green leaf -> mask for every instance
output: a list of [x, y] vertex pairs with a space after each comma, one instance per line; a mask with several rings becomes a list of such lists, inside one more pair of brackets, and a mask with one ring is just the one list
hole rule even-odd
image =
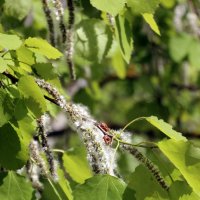
[[191, 199], [194, 200], [199, 200], [199, 198], [193, 191], [192, 193], [192, 188], [186, 183], [188, 182], [179, 181], [175, 181], [175, 183], [174, 181], [170, 187], [169, 191], [169, 195], [170, 199], [177, 199], [184, 200], [182, 199], [187, 200], [185, 199], [189, 200]]
[[16, 18], [20, 20], [21, 20], [27, 15], [28, 15], [29, 12], [31, 8], [31, 2], [33, 1], [29, 0], [18, 0], [17, 3], [13, 3], [13, 0], [5, 0], [4, 7], [4, 11], [6, 15]]
[[104, 199], [109, 200], [120, 200], [122, 199], [122, 195], [124, 191], [125, 187], [125, 183], [115, 177], [114, 177], [107, 175], [98, 175], [88, 179], [87, 179], [85, 183], [76, 187], [73, 193], [74, 199], [75, 200], [100, 200]]
[[5, 49], [14, 50], [15, 50], [21, 46], [22, 42], [18, 36], [16, 35], [12, 35], [4, 34], [0, 33], [0, 46], [4, 47]]
[[49, 59], [56, 59], [61, 57], [62, 55], [62, 53], [52, 46], [45, 40], [38, 38], [34, 38], [28, 37], [30, 38], [26, 39], [24, 43], [27, 48], [33, 52], [36, 53], [46, 56]]
[[165, 7], [168, 8], [172, 8], [176, 2], [176, 0], [166, 0], [168, 1], [164, 0], [161, 0], [161, 4]]
[[109, 13], [114, 16], [115, 16], [124, 8], [125, 4], [126, 1], [124, 0], [108, 0], [110, 1], [104, 0], [100, 0], [102, 1], [96, 0], [90, 0], [91, 4], [99, 10]]
[[42, 182], [44, 189], [42, 193], [41, 200], [45, 200], [49, 199], [56, 200], [62, 200], [62, 198], [68, 200], [66, 197], [67, 196], [62, 196], [61, 192], [57, 190], [57, 189], [54, 182], [53, 182], [49, 179], [43, 179]]
[[25, 104], [25, 103], [24, 99], [17, 99], [17, 102], [15, 102], [15, 106], [14, 113], [15, 118], [18, 120], [22, 119], [28, 115], [28, 110]]
[[154, 13], [160, 2], [160, 0], [127, 0], [127, 4], [129, 8], [130, 7], [133, 12], [138, 13]]
[[23, 46], [20, 47], [20, 48], [16, 50], [16, 53], [17, 59], [19, 62], [19, 66], [23, 69], [29, 72], [32, 72], [31, 66], [35, 63], [35, 60], [34, 53], [30, 51], [30, 50]]
[[6, 53], [3, 57], [4, 60], [10, 68], [10, 66], [15, 66], [15, 62], [11, 59], [13, 59], [10, 51], [8, 52], [6, 52]]
[[159, 35], [160, 35], [160, 31], [155, 20], [154, 21], [154, 17], [153, 14], [146, 13], [142, 14], [142, 15], [145, 20], [150, 26], [153, 31]]
[[[16, 116], [17, 112], [18, 113], [16, 109], [15, 112], [15, 119], [14, 119], [11, 121], [14, 127], [17, 131], [19, 136], [22, 138], [23, 142], [26, 146], [27, 147], [29, 146], [31, 139], [32, 139], [35, 132], [37, 126], [36, 125], [35, 119], [31, 118], [29, 115], [27, 108], [24, 111], [24, 107], [19, 105], [23, 102], [17, 102], [17, 105], [15, 106], [20, 106], [17, 109], [22, 109], [22, 111], [20, 110], [20, 114]], [[17, 122], [16, 120], [17, 118]]]
[[2, 73], [6, 70], [8, 66], [6, 61], [1, 57], [0, 58], [0, 73]]
[[49, 179], [43, 179], [44, 190], [42, 192], [42, 196], [41, 200], [46, 200], [50, 199], [55, 200], [72, 200], [73, 198], [71, 189], [69, 183], [63, 173], [62, 170], [58, 169], [58, 174], [59, 178], [57, 182], [54, 182]]
[[183, 137], [181, 133], [174, 130], [173, 130], [171, 125], [165, 122], [161, 119], [160, 120], [156, 117], [154, 116], [150, 116], [152, 117], [146, 117], [145, 119], [150, 123], [157, 128], [166, 135], [171, 138], [177, 141], [185, 141], [187, 140], [184, 136]]
[[0, 164], [1, 166], [6, 168], [7, 169], [13, 169], [13, 170], [21, 168], [26, 162], [28, 158], [28, 153], [24, 143], [23, 142], [23, 138], [20, 138], [21, 134], [16, 131], [10, 124], [6, 124], [0, 128]]
[[36, 63], [38, 64], [34, 64], [32, 67], [36, 72], [37, 76], [38, 75], [42, 78], [46, 80], [50, 80], [55, 78], [59, 76], [54, 72], [54, 68], [51, 63]]
[[77, 39], [75, 47], [76, 47], [76, 52], [75, 56], [76, 56], [83, 59], [94, 62], [99, 63], [103, 60], [102, 59], [106, 57], [112, 45], [112, 33], [107, 25], [104, 24], [101, 20], [93, 19], [90, 19], [86, 20], [82, 20], [78, 25], [76, 29]]
[[118, 49], [112, 57], [112, 66], [114, 69], [116, 73], [119, 78], [124, 79], [126, 76], [126, 66], [123, 58], [119, 48]]
[[129, 63], [130, 59], [133, 49], [133, 41], [131, 32], [131, 28], [129, 23], [125, 18], [124, 16], [119, 15], [118, 17], [117, 15], [115, 22], [116, 20], [116, 38], [120, 47], [121, 51], [122, 54], [126, 62]]
[[189, 60], [192, 66], [197, 67], [199, 70], [200, 68], [200, 55], [199, 57], [200, 53], [200, 42], [196, 40], [192, 40], [194, 41], [191, 43], [190, 42], [189, 53]]
[[180, 35], [172, 36], [170, 39], [169, 45], [169, 49], [170, 53], [171, 56], [174, 61], [179, 62], [184, 58], [187, 56], [192, 40], [191, 36], [190, 36], [186, 34], [182, 34]]
[[30, 182], [28, 182], [26, 178], [15, 173], [16, 172], [9, 171], [8, 173], [4, 173], [0, 174], [0, 199], [5, 200], [31, 200], [32, 198], [33, 193], [33, 189]]
[[139, 165], [131, 175], [129, 178], [129, 182], [127, 187], [125, 190], [124, 195], [123, 193], [124, 200], [129, 200], [148, 199], [159, 199], [159, 200], [163, 199], [167, 199], [168, 195], [166, 191], [161, 187], [146, 167], [142, 165]]
[[199, 196], [200, 194], [200, 177], [199, 173], [200, 169], [200, 148], [198, 148], [194, 146], [188, 141], [187, 142], [181, 141], [176, 141], [172, 139], [171, 139], [163, 141], [157, 143], [160, 149], [175, 166], [177, 168], [178, 168], [188, 183]]
[[54, 182], [49, 179], [44, 178], [43, 180], [44, 190], [42, 192], [42, 198], [40, 199], [45, 200], [51, 199], [56, 200], [72, 200], [73, 198], [72, 194], [72, 190], [71, 189], [68, 181], [65, 176], [63, 171], [62, 171], [59, 167], [57, 171], [58, 175], [58, 181]]
[[39, 87], [35, 82], [33, 78], [30, 76], [22, 76], [19, 80], [18, 84], [18, 88], [21, 93], [25, 99], [26, 106], [29, 108], [36, 117], [37, 118], [41, 116], [46, 110], [46, 103], [43, 95]]
[[0, 127], [2, 126], [10, 120], [12, 116], [14, 107], [13, 103], [9, 95], [10, 94], [8, 94], [2, 89], [0, 89]]
[[64, 172], [60, 169], [58, 169], [58, 174], [59, 180], [58, 178], [58, 183], [57, 183], [65, 194], [69, 200], [72, 200], [73, 198], [72, 193], [72, 189], [71, 191], [70, 185], [64, 174]]
[[93, 176], [87, 162], [85, 158], [84, 160], [80, 155], [73, 153], [64, 153], [62, 159], [63, 159], [63, 163], [66, 170], [69, 174], [72, 179], [78, 183], [82, 183], [87, 179]]

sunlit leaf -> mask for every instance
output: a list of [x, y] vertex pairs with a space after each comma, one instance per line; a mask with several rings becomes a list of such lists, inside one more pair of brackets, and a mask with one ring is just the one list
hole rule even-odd
[[27, 48], [33, 52], [46, 56], [49, 59], [56, 59], [61, 57], [62, 55], [62, 53], [52, 46], [45, 40], [38, 38], [34, 38], [28, 37], [30, 38], [26, 39], [24, 43]]
[[158, 6], [160, 2], [160, 0], [127, 0], [127, 4], [131, 9], [133, 12], [138, 13], [154, 13], [154, 12]]
[[176, 2], [176, 0], [166, 0], [168, 1], [164, 0], [161, 0], [161, 4], [165, 6], [167, 8], [172, 8]]
[[133, 50], [133, 41], [131, 32], [131, 28], [129, 23], [125, 18], [124, 16], [119, 16], [121, 15], [117, 16], [115, 22], [116, 20], [116, 38], [120, 47], [121, 51], [122, 54], [126, 62], [129, 63], [130, 61], [131, 54]]
[[22, 42], [18, 36], [17, 35], [13, 35], [5, 34], [0, 33], [0, 46], [4, 47], [5, 49], [14, 50], [15, 50], [21, 46]]
[[87, 162], [86, 159], [84, 159], [80, 156], [76, 154], [69, 153], [65, 153], [62, 158], [63, 160], [64, 166], [66, 170], [69, 174], [71, 178], [75, 181], [79, 183], [83, 183], [84, 181], [92, 176], [92, 174]]
[[172, 139], [171, 139], [163, 141], [157, 143], [160, 149], [168, 158], [180, 171], [189, 184], [198, 195], [200, 195], [200, 177], [199, 173], [200, 169], [200, 148], [198, 148], [194, 146], [188, 141], [187, 142], [180, 140], [182, 141], [176, 141]]
[[0, 58], [0, 73], [4, 72], [7, 68], [8, 66], [6, 61], [1, 57]]
[[99, 10], [110, 13], [110, 14], [115, 16], [116, 15], [124, 8], [125, 4], [126, 1], [124, 0], [108, 0], [110, 1], [104, 0], [100, 0], [102, 1], [96, 0], [90, 0], [91, 4]]
[[115, 70], [116, 73], [118, 77], [122, 79], [126, 77], [126, 65], [122, 55], [120, 52], [120, 50], [117, 50], [115, 54], [112, 57], [112, 65]]
[[73, 199], [72, 192], [70, 185], [64, 174], [64, 172], [60, 169], [58, 169], [58, 178], [59, 176], [58, 184], [65, 194], [69, 200], [72, 200]]
[[153, 14], [145, 13], [143, 14], [142, 14], [145, 20], [150, 26], [153, 31], [159, 35], [160, 35], [160, 31], [156, 22], [154, 19]]
[[187, 140], [184, 136], [183, 137], [181, 133], [174, 130], [173, 130], [171, 125], [165, 122], [161, 119], [160, 120], [156, 117], [154, 116], [150, 116], [152, 117], [146, 117], [145, 119], [150, 123], [157, 128], [166, 135], [171, 138], [177, 141], [185, 141]]

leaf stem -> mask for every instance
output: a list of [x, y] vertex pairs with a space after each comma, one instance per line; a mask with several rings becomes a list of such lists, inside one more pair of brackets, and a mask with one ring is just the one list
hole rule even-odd
[[[114, 139], [119, 143], [129, 145], [135, 147], [151, 148], [158, 148], [157, 144], [152, 142], [144, 141], [146, 142], [141, 142], [137, 144], [134, 144], [126, 142], [116, 138], [112, 138]], [[150, 144], [155, 146], [150, 146], [140, 145], [142, 144], [145, 143]]]
[[59, 200], [62, 200], [61, 195], [60, 197], [59, 193], [55, 187], [50, 179], [49, 178], [47, 179], [49, 183], [53, 189], [56, 195], [58, 196]]
[[137, 122], [138, 121], [143, 120], [147, 117], [140, 117], [138, 118], [137, 118], [131, 121], [127, 124], [126, 124], [122, 130], [122, 132], [129, 126], [133, 123]]
[[54, 149], [51, 151], [60, 153], [64, 154], [66, 152], [64, 150], [58, 149]]

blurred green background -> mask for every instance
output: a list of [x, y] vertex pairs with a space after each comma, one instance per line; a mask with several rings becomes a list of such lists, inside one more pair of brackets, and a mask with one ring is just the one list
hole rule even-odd
[[[108, 26], [104, 16], [93, 7], [90, 4], [88, 0], [75, 0], [76, 11], [75, 38], [74, 44], [75, 46], [75, 54], [74, 59], [78, 78], [76, 82], [72, 83], [69, 82], [68, 69], [64, 60], [54, 63], [55, 69], [66, 91], [75, 102], [82, 103], [90, 108], [91, 112], [97, 119], [105, 121], [112, 127], [117, 128], [122, 127], [131, 120], [137, 117], [155, 115], [165, 120], [173, 125], [177, 130], [190, 137], [199, 137], [200, 133], [200, 123], [199, 119], [200, 115], [200, 92], [200, 79], [199, 75], [200, 67], [200, 22], [199, 18], [200, 10], [200, 2], [196, 0], [189, 1], [183, 0], [170, 0], [166, 1], [162, 0], [154, 15], [162, 36], [155, 34], [144, 20], [141, 15], [128, 8], [124, 12], [129, 23], [134, 45], [134, 48], [129, 65], [125, 62], [120, 54], [116, 49], [112, 33]], [[1, 1], [0, 28], [1, 32], [14, 32], [25, 38], [32, 36], [48, 38], [48, 32], [45, 18], [40, 0], [18, 0], [16, 3], [11, 0]], [[144, 133], [155, 136], [150, 127], [138, 123], [134, 128], [135, 132]], [[58, 34], [57, 48], [61, 49], [60, 39]], [[67, 21], [68, 14], [66, 9], [65, 15]], [[106, 44], [108, 48], [106, 51]]]
[[[197, 141], [200, 137], [200, 17], [200, 2], [197, 0], [163, 0], [155, 11], [154, 16], [160, 30], [161, 36], [154, 33], [138, 11], [127, 7], [123, 12], [128, 23], [127, 28], [129, 36], [133, 42], [134, 50], [131, 54], [130, 63], [125, 62], [116, 44], [116, 40], [113, 36], [112, 30], [109, 25], [104, 13], [101, 13], [89, 4], [89, 0], [75, 0], [75, 9], [74, 47], [75, 47], [74, 61], [77, 74], [77, 81], [70, 82], [68, 69], [64, 58], [54, 63], [54, 71], [60, 79], [64, 89], [69, 97], [75, 102], [84, 104], [88, 107], [95, 118], [100, 121], [104, 121], [112, 128], [116, 129], [124, 127], [128, 122], [138, 117], [155, 115], [169, 123], [176, 129], [188, 137]], [[33, 37], [40, 37], [48, 39], [48, 31], [45, 16], [42, 9], [42, 5], [40, 0], [0, 0], [0, 6], [1, 10], [0, 15], [0, 32], [14, 33], [19, 35], [24, 38]], [[148, 140], [156, 140], [163, 136], [146, 123], [139, 122], [129, 127], [129, 130], [134, 134], [135, 141]], [[67, 141], [68, 147], [73, 147], [80, 144], [77, 136], [73, 135]], [[57, 49], [63, 50], [58, 26], [57, 27]], [[68, 128], [64, 126], [58, 126], [54, 132], [58, 133], [69, 132]], [[65, 11], [65, 20], [67, 21], [68, 13], [67, 8]], [[63, 2], [66, 7], [66, 1]], [[125, 162], [124, 159], [119, 162]]]

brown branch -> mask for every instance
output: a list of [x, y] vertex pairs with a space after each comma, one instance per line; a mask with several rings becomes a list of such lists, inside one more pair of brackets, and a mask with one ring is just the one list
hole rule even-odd
[[18, 82], [18, 78], [17, 78], [14, 76], [5, 71], [6, 72], [1, 73], [11, 80], [12, 83], [14, 84]]

